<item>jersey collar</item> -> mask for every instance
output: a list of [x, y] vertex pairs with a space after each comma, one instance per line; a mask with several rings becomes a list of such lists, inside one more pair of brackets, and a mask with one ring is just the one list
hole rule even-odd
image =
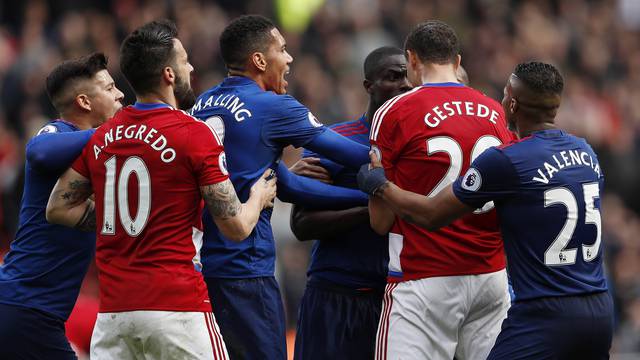
[[534, 135], [538, 137], [547, 138], [551, 138], [560, 137], [565, 135], [564, 131], [560, 129], [549, 129], [545, 130], [541, 130], [533, 132], [532, 135]]
[[133, 108], [143, 111], [154, 110], [158, 109], [165, 108], [173, 109], [174, 108], [165, 103], [144, 103], [136, 102], [133, 106]]
[[75, 124], [69, 121], [62, 119], [57, 119], [52, 122], [60, 122], [65, 124], [70, 127], [75, 131], [76, 131], [80, 130], [78, 126]]
[[238, 85], [254, 85], [258, 86], [256, 82], [252, 79], [244, 76], [240, 76], [235, 75], [233, 76], [229, 76], [223, 81], [227, 84]]
[[453, 82], [444, 82], [440, 83], [426, 83], [421, 86], [436, 87], [464, 87], [465, 85], [461, 83]]

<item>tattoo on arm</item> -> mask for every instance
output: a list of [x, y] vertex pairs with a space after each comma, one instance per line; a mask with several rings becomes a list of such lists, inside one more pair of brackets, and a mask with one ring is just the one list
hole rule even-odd
[[217, 218], [226, 219], [234, 217], [241, 211], [242, 206], [235, 192], [233, 185], [228, 179], [223, 182], [203, 187], [202, 195], [212, 216]]
[[95, 204], [93, 201], [89, 201], [89, 202], [82, 217], [75, 226], [74, 228], [79, 230], [88, 232], [95, 231], [96, 227], [96, 223]]
[[71, 206], [79, 204], [85, 201], [93, 192], [90, 181], [86, 180], [71, 180], [68, 184], [61, 197], [65, 202], [65, 204]]

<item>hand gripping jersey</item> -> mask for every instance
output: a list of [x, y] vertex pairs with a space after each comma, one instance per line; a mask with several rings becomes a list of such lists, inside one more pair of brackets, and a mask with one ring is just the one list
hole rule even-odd
[[[432, 197], [463, 174], [475, 158], [488, 148], [509, 142], [513, 136], [507, 129], [502, 109], [498, 103], [475, 90], [457, 83], [439, 83], [420, 86], [385, 103], [374, 116], [370, 138], [375, 150], [379, 151], [387, 178], [403, 189]], [[472, 214], [465, 216], [438, 230], [432, 232], [397, 218], [389, 235], [389, 281], [394, 282], [439, 276], [467, 275], [494, 272], [505, 267], [504, 252], [492, 203], [481, 206]]]
[[[227, 152], [227, 161], [231, 178], [240, 201], [246, 202], [249, 197], [251, 187], [268, 167], [275, 170], [283, 149], [290, 144], [300, 148], [328, 129], [315, 119], [311, 112], [292, 97], [262, 90], [253, 80], [238, 75], [227, 78], [219, 85], [208, 90], [201, 95], [192, 109], [192, 114], [211, 125], [222, 136]], [[216, 227], [207, 210], [204, 214], [205, 241], [203, 251], [204, 277], [225, 278], [239, 278], [273, 276], [275, 264], [275, 247], [270, 221], [272, 210], [268, 209], [261, 211], [258, 223], [248, 238], [238, 243], [225, 238]]]
[[98, 129], [73, 165], [74, 169], [91, 180], [95, 192], [97, 245], [96, 259], [99, 271], [101, 313], [140, 310], [187, 311], [211, 311], [206, 285], [200, 272], [201, 267], [199, 251], [202, 244], [201, 212], [204, 206], [199, 187], [221, 182], [227, 179], [222, 145], [212, 129], [183, 112], [162, 104], [138, 104], [120, 110], [111, 120]]
[[509, 271], [517, 301], [553, 296], [566, 296], [586, 294], [607, 291], [602, 265], [600, 195], [604, 180], [596, 155], [586, 141], [558, 130], [546, 130], [536, 132], [514, 144], [488, 150], [478, 158], [464, 176], [454, 183], [454, 192], [459, 199], [470, 206], [477, 206], [491, 200], [495, 202], [509, 264]]
[[47, 124], [26, 145], [25, 182], [21, 205], [18, 230], [0, 269], [0, 303], [37, 309], [65, 321], [73, 309], [84, 277], [95, 250], [95, 234], [88, 232], [83, 232], [63, 226], [47, 223], [45, 216], [46, 206], [51, 192], [57, 180], [79, 154], [93, 133], [94, 129], [81, 131], [73, 124], [60, 119]]

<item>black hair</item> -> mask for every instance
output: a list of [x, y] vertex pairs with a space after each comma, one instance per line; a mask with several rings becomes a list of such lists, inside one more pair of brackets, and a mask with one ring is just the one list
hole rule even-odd
[[250, 55], [255, 52], [265, 52], [268, 48], [273, 38], [271, 31], [275, 26], [271, 20], [259, 15], [244, 15], [233, 20], [223, 31], [220, 37], [220, 47], [221, 55], [228, 69], [233, 70], [239, 70], [243, 71], [246, 63]]
[[384, 59], [390, 56], [400, 55], [404, 55], [403, 50], [399, 48], [391, 46], [384, 46], [376, 49], [369, 53], [365, 59], [364, 64], [364, 75], [365, 79], [372, 80], [376, 75], [379, 71]]
[[71, 104], [76, 94], [69, 94], [69, 90], [73, 88], [81, 80], [89, 80], [98, 72], [107, 68], [107, 57], [102, 53], [95, 53], [76, 59], [64, 61], [53, 69], [46, 79], [46, 91], [52, 103], [58, 112], [63, 112], [67, 106]]
[[150, 93], [157, 87], [160, 82], [163, 69], [174, 64], [175, 60], [175, 52], [173, 39], [177, 38], [178, 33], [175, 24], [169, 20], [161, 20], [148, 23], [140, 27], [127, 36], [123, 42], [120, 51], [120, 66], [121, 70], [136, 93], [142, 95]]
[[456, 34], [453, 28], [444, 22], [436, 20], [430, 20], [419, 24], [410, 32], [405, 41], [405, 50], [412, 50], [422, 62], [441, 64], [454, 63], [458, 54], [460, 53], [460, 45]]
[[561, 94], [564, 86], [564, 81], [562, 76], [558, 70], [552, 65], [546, 63], [531, 61], [533, 62], [521, 63], [516, 66], [514, 73], [528, 88], [538, 93], [545, 94]]

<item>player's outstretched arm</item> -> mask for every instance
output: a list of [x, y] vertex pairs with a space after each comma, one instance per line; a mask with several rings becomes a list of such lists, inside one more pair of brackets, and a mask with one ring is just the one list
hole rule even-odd
[[337, 133], [330, 129], [315, 137], [312, 141], [305, 145], [306, 148], [316, 153], [324, 156], [339, 164], [356, 169], [363, 164], [368, 163], [368, 154], [369, 148]]
[[273, 202], [276, 192], [276, 179], [272, 174], [272, 170], [268, 169], [256, 183], [252, 186], [250, 196], [246, 203], [241, 203], [238, 198], [232, 183], [229, 179], [219, 183], [201, 187], [201, 193], [209, 211], [212, 216], [215, 223], [224, 236], [234, 241], [242, 241], [250, 235], [258, 221], [261, 211], [266, 208], [273, 206]]
[[94, 201], [89, 198], [94, 193], [90, 181], [70, 167], [57, 181], [50, 195], [46, 210], [46, 218], [48, 222], [75, 228], [82, 231], [95, 231], [96, 226], [95, 209]]
[[82, 150], [95, 131], [94, 129], [60, 133], [56, 132], [50, 133], [44, 133], [36, 136], [27, 143], [26, 150], [26, 156], [30, 163], [34, 168], [46, 171], [61, 171], [68, 168], [71, 164], [80, 154]]
[[[409, 221], [429, 230], [435, 230], [450, 223], [457, 218], [475, 209], [461, 202], [454, 194], [450, 184], [433, 198], [429, 198], [423, 195], [404, 190], [400, 188], [385, 178], [381, 163], [374, 152], [370, 152], [371, 165], [362, 167], [358, 175], [358, 182], [361, 189], [377, 198], [370, 201], [372, 228], [375, 221], [380, 219], [374, 218], [374, 213], [371, 208], [372, 203], [382, 209], [386, 206], [405, 221]], [[376, 204], [375, 199], [384, 201], [384, 204]]]

